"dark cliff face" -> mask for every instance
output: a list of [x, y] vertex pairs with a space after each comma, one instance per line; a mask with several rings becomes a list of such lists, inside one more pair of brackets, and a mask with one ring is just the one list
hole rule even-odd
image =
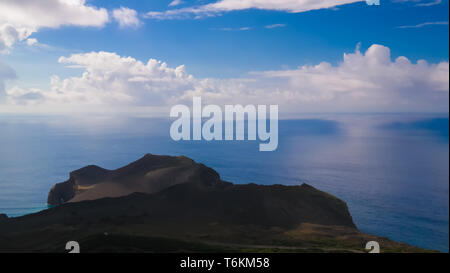
[[75, 195], [75, 184], [72, 178], [67, 181], [62, 183], [55, 184], [50, 191], [48, 195], [47, 202], [48, 204], [53, 205], [59, 205], [64, 203], [68, 201], [74, 197]]

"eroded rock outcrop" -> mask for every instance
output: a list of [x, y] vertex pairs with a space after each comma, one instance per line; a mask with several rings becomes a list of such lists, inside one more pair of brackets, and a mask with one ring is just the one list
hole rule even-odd
[[[187, 221], [200, 223], [211, 222], [218, 222], [229, 225], [254, 225], [271, 227], [294, 228], [303, 223], [343, 226], [356, 229], [345, 202], [333, 196], [305, 184], [298, 186], [288, 186], [278, 185], [266, 186], [253, 184], [237, 185], [222, 181], [216, 171], [185, 157], [160, 156], [148, 154], [142, 158], [122, 168], [112, 171], [106, 170], [96, 166], [88, 166], [71, 173], [68, 181], [55, 185], [49, 193], [49, 203], [57, 205], [67, 202], [77, 204], [82, 201], [99, 200], [84, 210], [84, 205], [80, 204], [76, 212], [86, 218], [92, 216], [92, 220], [103, 217], [117, 218], [135, 215], [151, 215], [150, 219], [153, 223], [166, 221], [169, 217], [172, 222], [181, 224]], [[109, 201], [107, 206], [102, 199], [107, 197], [115, 198], [113, 202]], [[146, 221], [144, 216], [138, 221]]]
[[142, 158], [124, 167], [114, 170], [108, 170], [95, 166], [88, 166], [71, 173], [68, 181], [56, 184], [49, 192], [47, 202], [51, 205], [58, 205], [68, 202], [75, 202], [98, 199], [108, 197], [119, 197], [128, 195], [135, 192], [142, 193], [155, 193], [174, 185], [196, 181], [200, 181], [203, 183], [216, 183], [220, 180], [219, 176], [215, 171], [186, 157], [180, 157], [160, 156], [148, 154]]

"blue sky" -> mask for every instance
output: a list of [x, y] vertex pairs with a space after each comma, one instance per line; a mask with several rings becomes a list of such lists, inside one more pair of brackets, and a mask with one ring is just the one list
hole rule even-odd
[[[392, 3], [388, 1], [381, 1], [381, 6], [369, 6], [363, 2], [342, 6], [335, 10], [321, 10], [302, 13], [293, 13], [253, 10], [230, 12], [217, 17], [194, 20], [154, 20], [142, 19], [142, 27], [121, 29], [114, 23], [106, 25], [103, 29], [67, 27], [43, 30], [33, 35], [41, 42], [70, 52], [109, 51], [143, 60], [153, 58], [164, 60], [172, 66], [188, 64], [190, 72], [200, 77], [236, 77], [248, 71], [268, 70], [316, 63], [326, 60], [337, 63], [342, 57], [342, 53], [353, 51], [359, 41], [364, 49], [375, 43], [383, 44], [391, 48], [393, 57], [403, 55], [412, 60], [425, 59], [434, 62], [448, 60], [449, 48], [449, 25], [435, 25], [406, 29], [396, 28], [400, 26], [412, 26], [427, 22], [448, 22], [448, 0], [444, 4], [427, 7], [417, 7], [415, 3]], [[109, 1], [89, 1], [93, 5], [112, 9], [124, 6], [135, 9], [141, 13], [156, 10], [165, 10], [170, 1]], [[34, 54], [26, 49], [6, 57], [10, 62], [27, 64]], [[50, 52], [45, 58], [51, 67], [63, 52]], [[285, 23], [285, 27], [266, 29], [265, 26]], [[250, 26], [250, 30], [241, 31], [237, 29]], [[226, 28], [236, 29], [232, 31], [220, 30]]]
[[[161, 12], [201, 6], [218, 1], [185, 0], [179, 5], [169, 7], [171, 1], [113, 0], [92, 0], [83, 4], [107, 10], [110, 15], [109, 22], [99, 26], [62, 25], [55, 27], [41, 27], [26, 38], [36, 39], [38, 43], [34, 46], [27, 45], [26, 40], [18, 41], [11, 45], [7, 53], [0, 55], [0, 59], [15, 71], [17, 78], [6, 83], [6, 87], [19, 86], [23, 89], [51, 89], [50, 77], [55, 74], [62, 78], [79, 76], [86, 67], [68, 68], [57, 61], [62, 56], [68, 57], [73, 54], [106, 51], [125, 57], [130, 56], [145, 63], [151, 58], [166, 62], [169, 67], [185, 66], [188, 73], [199, 79], [212, 78], [216, 79], [245, 78], [254, 71], [289, 71], [305, 65], [313, 66], [325, 61], [336, 67], [342, 61], [344, 53], [353, 53], [359, 42], [361, 53], [376, 43], [389, 48], [392, 60], [405, 55], [413, 64], [422, 58], [432, 65], [449, 61], [449, 11], [448, 0], [439, 1], [431, 0], [401, 1], [381, 0], [381, 6], [368, 6], [364, 1], [327, 8], [296, 13], [291, 10], [261, 9], [247, 9], [216, 12], [200, 18], [154, 18], [145, 15], [149, 12]], [[111, 15], [113, 10], [124, 7], [135, 10], [140, 25], [120, 26]]]

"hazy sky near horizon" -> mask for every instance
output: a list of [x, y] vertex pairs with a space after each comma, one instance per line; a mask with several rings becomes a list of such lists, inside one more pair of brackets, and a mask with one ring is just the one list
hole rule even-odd
[[166, 109], [178, 103], [191, 104], [193, 96], [201, 96], [205, 103], [223, 104], [278, 104], [281, 112], [297, 113], [308, 112], [449, 112], [449, 0], [381, 0], [381, 6], [370, 6], [359, 0], [162, 0], [153, 1], [124, 0], [0, 0], [0, 113], [57, 113], [102, 112], [127, 114], [152, 112], [167, 113]]

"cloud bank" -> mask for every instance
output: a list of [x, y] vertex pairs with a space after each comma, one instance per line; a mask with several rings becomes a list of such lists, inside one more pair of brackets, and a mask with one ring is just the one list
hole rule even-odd
[[154, 106], [162, 105], [173, 98], [181, 95], [193, 85], [194, 80], [192, 76], [187, 74], [183, 66], [169, 68], [165, 63], [152, 59], [145, 63], [130, 57], [122, 57], [114, 53], [102, 52], [94, 52], [83, 54], [75, 54], [69, 57], [60, 57], [59, 62], [74, 68], [84, 68], [82, 76], [63, 79], [55, 75], [51, 79], [51, 89], [44, 91], [35, 89], [30, 92], [14, 87], [7, 91], [9, 103], [16, 104], [26, 104], [33, 105], [45, 103], [64, 105], [138, 105]]
[[67, 109], [72, 108], [81, 112], [88, 106], [99, 111], [104, 107], [119, 109], [123, 107], [129, 109], [141, 107], [169, 107], [179, 103], [190, 103], [193, 96], [201, 96], [206, 103], [225, 104], [280, 104], [280, 111], [297, 113], [306, 112], [343, 112], [416, 111], [448, 112], [449, 80], [449, 62], [431, 64], [423, 60], [413, 63], [404, 56], [391, 61], [390, 49], [381, 45], [372, 45], [366, 52], [362, 52], [357, 48], [355, 52], [343, 55], [343, 60], [335, 66], [327, 62], [311, 65], [300, 66], [296, 69], [252, 72], [240, 78], [230, 79], [198, 79], [187, 73], [184, 66], [171, 68], [166, 63], [152, 59], [145, 63], [130, 57], [122, 57], [114, 53], [102, 52], [94, 52], [83, 54], [75, 54], [69, 57], [60, 57], [59, 62], [70, 67], [83, 68], [82, 76], [62, 79], [57, 76], [51, 77], [51, 90], [25, 90], [18, 87], [9, 88], [6, 92], [6, 106], [27, 107], [28, 110], [37, 105], [48, 105], [48, 110], [58, 106]]

